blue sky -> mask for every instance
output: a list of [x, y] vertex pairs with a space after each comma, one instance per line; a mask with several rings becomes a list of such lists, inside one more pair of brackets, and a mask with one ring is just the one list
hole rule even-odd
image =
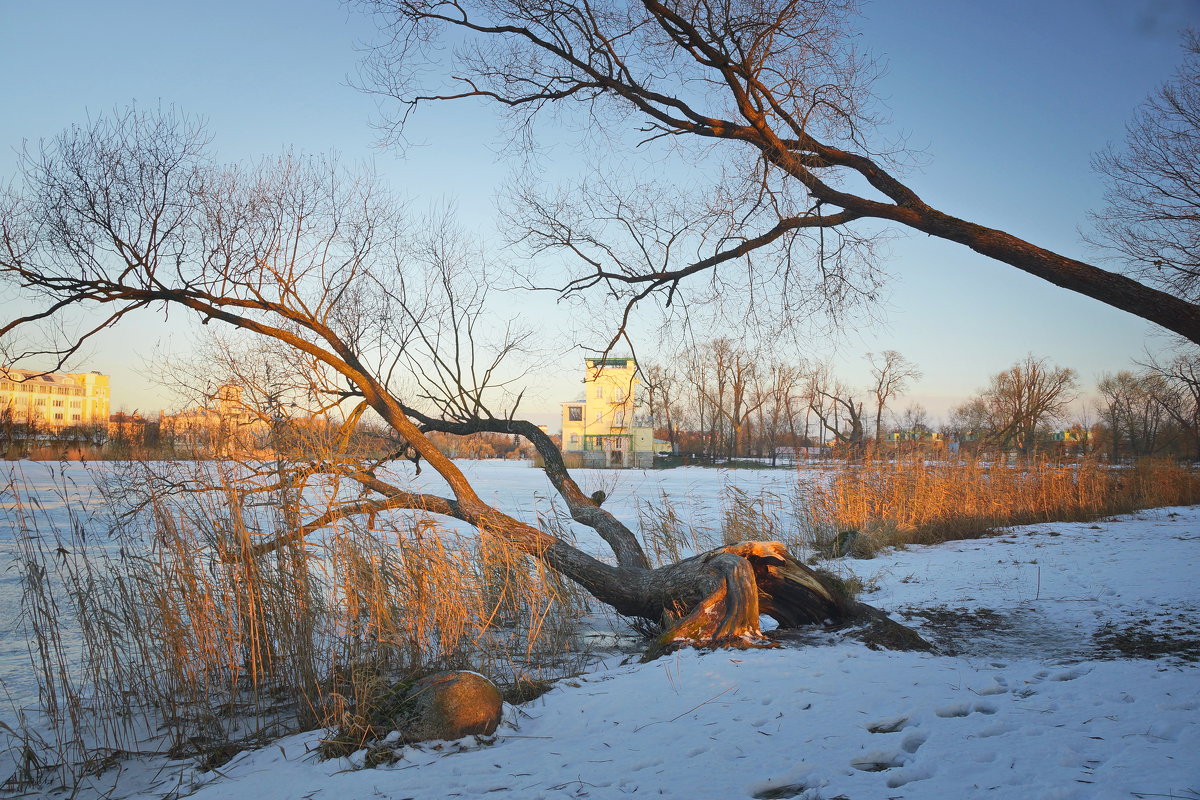
[[[5, 113], [0, 116], [0, 176], [12, 175], [20, 146], [117, 106], [171, 104], [207, 119], [219, 156], [232, 161], [293, 148], [369, 160], [419, 207], [453, 202], [464, 221], [490, 236], [494, 190], [510, 169], [497, 155], [497, 121], [488, 110], [468, 105], [432, 109], [418, 118], [405, 153], [375, 147], [376, 100], [348, 86], [361, 56], [354, 44], [374, 33], [368, 20], [335, 1], [89, 2], [24, 3], [0, 0], [0, 75], [4, 76]], [[888, 67], [877, 88], [890, 110], [894, 125], [923, 156], [924, 165], [909, 175], [909, 184], [933, 206], [1079, 258], [1096, 257], [1079, 239], [1089, 211], [1099, 206], [1104, 186], [1089, 167], [1089, 156], [1110, 141], [1119, 142], [1133, 108], [1174, 72], [1180, 60], [1179, 31], [1200, 21], [1198, 0], [1061, 1], [984, 3], [916, 0], [866, 3], [860, 42]], [[1146, 323], [946, 243], [908, 234], [892, 244], [886, 267], [893, 276], [881, 323], [852, 331], [838, 345], [813, 341], [809, 350], [832, 352], [850, 381], [862, 380], [863, 352], [896, 348], [920, 365], [927, 376], [912, 394], [937, 415], [984, 384], [988, 376], [1032, 352], [1079, 371], [1084, 386], [1164, 343]], [[178, 349], [184, 331], [149, 318], [100, 342], [85, 367], [113, 374], [115, 406], [151, 410], [171, 401], [137, 372], [154, 355], [156, 342]], [[547, 379], [531, 392], [528, 411], [537, 421], [548, 421], [577, 387], [578, 354], [562, 353], [561, 366], [571, 378]], [[551, 328], [563, 316], [546, 313]]]

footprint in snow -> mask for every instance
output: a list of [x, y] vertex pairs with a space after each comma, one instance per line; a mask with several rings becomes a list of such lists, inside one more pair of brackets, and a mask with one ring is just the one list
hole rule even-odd
[[932, 766], [923, 764], [898, 770], [887, 777], [886, 785], [890, 788], [898, 788], [912, 782], [927, 779], [932, 777], [934, 773]]
[[989, 738], [1006, 734], [1014, 730], [1011, 726], [1002, 723], [1000, 724], [990, 725], [979, 730], [975, 735], [980, 738]]
[[906, 759], [900, 751], [889, 750], [885, 751], [873, 751], [865, 753], [854, 758], [850, 762], [850, 766], [861, 771], [878, 772], [902, 766]]
[[906, 753], [915, 754], [928, 738], [928, 733], [922, 730], [918, 730], [910, 733], [905, 736], [901, 743], [901, 747]]
[[900, 716], [882, 719], [867, 725], [867, 730], [872, 733], [891, 733], [896, 732], [909, 725], [909, 716]]
[[958, 718], [965, 717], [974, 712], [990, 715], [997, 713], [997, 707], [993, 704], [988, 702], [978, 701], [974, 703], [954, 703], [935, 709], [935, 713], [938, 717], [945, 718]]
[[971, 707], [969, 703], [954, 703], [935, 709], [935, 713], [938, 717], [945, 718], [956, 718], [968, 716], [971, 712]]

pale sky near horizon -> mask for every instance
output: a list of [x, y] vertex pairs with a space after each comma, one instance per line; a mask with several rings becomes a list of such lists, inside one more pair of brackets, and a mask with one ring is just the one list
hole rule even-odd
[[[143, 106], [172, 105], [207, 119], [220, 158], [239, 161], [289, 148], [370, 160], [421, 208], [451, 202], [464, 220], [488, 236], [494, 216], [494, 191], [512, 167], [497, 155], [498, 132], [491, 112], [467, 105], [423, 112], [410, 134], [419, 145], [403, 154], [375, 147], [375, 100], [348, 85], [361, 56], [354, 44], [374, 33], [369, 20], [338, 2], [253, 0], [20, 3], [0, 0], [0, 72], [4, 77], [5, 113], [0, 116], [0, 179], [13, 176], [21, 142], [52, 136], [64, 127], [134, 101]], [[1200, 24], [1198, 0], [1055, 0], [978, 3], [944, 0], [897, 3], [866, 3], [860, 44], [887, 65], [876, 89], [888, 104], [894, 125], [923, 156], [924, 165], [909, 175], [909, 185], [937, 208], [1087, 261], [1097, 257], [1081, 240], [1089, 210], [1100, 207], [1104, 183], [1089, 169], [1090, 156], [1109, 142], [1119, 143], [1135, 107], [1174, 72], [1181, 60], [1180, 31]], [[921, 367], [926, 376], [898, 406], [919, 400], [937, 417], [985, 384], [988, 376], [1031, 353], [1077, 370], [1087, 391], [1102, 372], [1130, 368], [1133, 360], [1166, 344], [1149, 324], [944, 242], [906, 233], [890, 246], [888, 298], [880, 322], [848, 335], [832, 356], [851, 383], [865, 380], [863, 353], [896, 348]], [[178, 349], [188, 330], [148, 319], [104, 337], [81, 366], [113, 375], [114, 408], [155, 410], [173, 401], [139, 372], [157, 347]], [[574, 399], [580, 375], [580, 353], [563, 350], [556, 378], [549, 372], [529, 391], [526, 412], [536, 422], [556, 422], [559, 401]], [[825, 342], [812, 342], [804, 356], [831, 350]]]

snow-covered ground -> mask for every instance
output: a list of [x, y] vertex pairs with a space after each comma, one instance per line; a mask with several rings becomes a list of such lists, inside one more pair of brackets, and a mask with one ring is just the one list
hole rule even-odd
[[[777, 650], [680, 652], [651, 663], [624, 663], [618, 656], [519, 708], [511, 706], [496, 737], [402, 748], [393, 766], [361, 769], [363, 754], [322, 762], [313, 754], [321, 732], [302, 733], [236, 757], [216, 770], [202, 773], [184, 762], [128, 762], [101, 774], [81, 797], [108, 796], [283, 799], [300, 798], [547, 798], [653, 796], [688, 798], [1078, 798], [1200, 798], [1200, 647], [1200, 507], [1155, 510], [1098, 523], [1042, 525], [1013, 529], [1001, 537], [909, 549], [866, 561], [837, 561], [839, 569], [857, 574], [869, 590], [862, 598], [895, 614], [943, 646], [942, 655], [878, 652], [835, 635], [798, 636]], [[711, 516], [723, 481], [789, 494], [793, 473], [679, 470], [610, 476], [613, 508], [628, 519], [634, 496], [653, 500], [660, 490], [694, 498], [695, 514]], [[537, 472], [508, 466], [480, 466], [501, 493], [515, 490]]]

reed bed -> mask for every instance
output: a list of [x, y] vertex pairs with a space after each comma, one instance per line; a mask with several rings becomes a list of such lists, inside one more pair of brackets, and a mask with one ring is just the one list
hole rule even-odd
[[883, 547], [914, 543], [925, 544], [976, 537], [1000, 527], [1056, 521], [1083, 521], [1155, 506], [1186, 505], [1200, 501], [1200, 474], [1189, 467], [1166, 461], [1146, 461], [1130, 466], [1111, 467], [1092, 460], [1069, 464], [1043, 460], [1014, 465], [978, 461], [956, 462], [929, 462], [917, 459], [879, 460], [841, 467], [825, 482], [814, 482], [807, 490], [803, 515], [809, 538], [818, 553], [826, 557], [844, 555], [870, 556]]
[[470, 668], [505, 686], [552, 679], [581, 671], [583, 660], [572, 634], [586, 604], [576, 591], [488, 532], [459, 533], [415, 514], [346, 521], [303, 543], [291, 543], [257, 559], [248, 557], [248, 548], [312, 510], [293, 495], [179, 494], [151, 491], [143, 512], [121, 519], [119, 507], [103, 509], [96, 519], [80, 520], [65, 495], [59, 512], [51, 514], [18, 486], [10, 486], [16, 553], [24, 589], [20, 624], [30, 641], [30, 666], [38, 684], [39, 708], [23, 710], [15, 727], [0, 726], [0, 738], [13, 763], [0, 782], [9, 793], [73, 787], [121, 757], [139, 753], [199, 758], [210, 766], [289, 731], [322, 726], [343, 739], [367, 738], [372, 702], [393, 685], [440, 668]]

